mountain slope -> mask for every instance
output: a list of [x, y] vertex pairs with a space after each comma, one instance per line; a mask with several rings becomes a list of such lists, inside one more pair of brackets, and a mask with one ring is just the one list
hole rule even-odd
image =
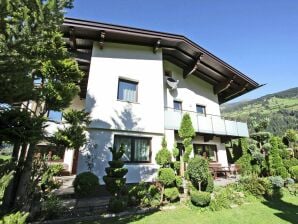
[[229, 104], [225, 104], [221, 106], [222, 115], [227, 118], [230, 118], [248, 122], [249, 128], [252, 133], [252, 120], [260, 120], [264, 118], [269, 118], [269, 124], [267, 130], [277, 135], [283, 135], [287, 129], [294, 129], [298, 130], [298, 86], [287, 90], [272, 94], [266, 95], [257, 99], [237, 103]]

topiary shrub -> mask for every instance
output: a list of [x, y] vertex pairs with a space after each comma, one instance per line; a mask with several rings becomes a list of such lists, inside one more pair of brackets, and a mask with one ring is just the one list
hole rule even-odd
[[175, 180], [175, 174], [173, 169], [169, 168], [161, 168], [160, 170], [159, 168], [158, 177], [158, 181], [162, 183], [162, 185], [168, 187], [173, 185]]
[[195, 191], [191, 191], [190, 194], [190, 198], [193, 205], [201, 207], [205, 207], [208, 206], [211, 200], [211, 196], [209, 192]]
[[176, 172], [178, 175], [180, 171], [181, 162], [179, 161], [174, 161], [173, 164], [173, 168]]
[[172, 158], [171, 152], [167, 149], [167, 143], [165, 137], [163, 137], [162, 142], [162, 149], [158, 151], [158, 153], [156, 155], [155, 159], [158, 165], [160, 165], [162, 167], [166, 167], [170, 165]]
[[208, 161], [202, 157], [198, 156], [194, 156], [196, 157], [190, 159], [189, 162], [187, 169], [187, 173], [193, 185], [199, 190], [201, 190], [201, 186], [202, 182], [207, 182], [208, 177], [210, 172], [208, 166]]
[[53, 219], [58, 218], [61, 214], [63, 210], [63, 205], [61, 200], [55, 195], [50, 194], [44, 202], [43, 205], [43, 211], [42, 213], [46, 219]]
[[284, 165], [289, 172], [290, 170], [290, 168], [294, 166], [298, 166], [298, 159], [294, 158], [289, 158], [291, 159], [284, 159], [283, 162]]
[[179, 197], [179, 192], [177, 188], [176, 187], [172, 187], [170, 188], [166, 188], [164, 194], [165, 194], [165, 198], [171, 202], [172, 202], [176, 201]]
[[175, 182], [176, 186], [179, 190], [182, 189], [183, 189], [183, 180], [181, 176], [176, 176], [175, 178]]
[[124, 210], [127, 206], [127, 199], [124, 197], [125, 198], [113, 197], [109, 200], [108, 210], [111, 212], [118, 213]]
[[28, 218], [29, 213], [26, 213], [18, 211], [19, 212], [9, 214], [4, 216], [1, 220], [0, 218], [0, 224], [25, 224], [26, 222], [27, 216]]
[[284, 185], [284, 181], [282, 177], [278, 176], [270, 176], [269, 179], [274, 189], [275, 188], [282, 188]]
[[278, 167], [276, 170], [276, 174], [280, 176], [284, 179], [290, 176], [289, 175], [289, 174], [286, 168], [284, 167]]
[[293, 180], [294, 178], [297, 183], [298, 179], [298, 165], [296, 166], [292, 166], [290, 169], [291, 176], [293, 177]]
[[205, 191], [212, 193], [214, 189], [214, 182], [213, 177], [210, 172], [209, 174], [206, 182], [205, 180], [202, 184], [202, 190]]
[[94, 174], [90, 172], [84, 172], [77, 175], [73, 183], [75, 194], [80, 197], [93, 196], [98, 192], [99, 186], [99, 181], [98, 177]]

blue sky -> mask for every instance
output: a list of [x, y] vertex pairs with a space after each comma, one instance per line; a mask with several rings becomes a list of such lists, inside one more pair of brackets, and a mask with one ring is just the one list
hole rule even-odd
[[186, 0], [182, 1], [174, 0], [152, 0], [148, 1], [136, 0], [110, 0], [106, 1], [94, 0], [75, 0], [73, 9], [68, 12], [66, 16], [83, 19], [154, 30], [180, 34], [184, 35], [233, 66], [259, 83], [267, 85], [242, 96], [236, 100], [255, 98], [267, 94], [298, 86], [298, 1], [292, 0], [252, 0], [248, 1], [230, 0]]

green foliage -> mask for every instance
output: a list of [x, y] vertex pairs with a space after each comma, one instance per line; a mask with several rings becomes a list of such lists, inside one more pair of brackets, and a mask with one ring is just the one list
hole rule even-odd
[[290, 172], [294, 180], [295, 179], [297, 182], [298, 180], [298, 165], [294, 166], [293, 165], [290, 169]]
[[170, 188], [166, 188], [164, 194], [165, 194], [165, 198], [169, 200], [171, 202], [172, 202], [176, 201], [179, 197], [179, 192], [177, 188], [176, 187], [172, 187]]
[[108, 210], [111, 212], [117, 213], [121, 212], [126, 209], [127, 205], [127, 201], [125, 197], [120, 198], [118, 197], [112, 197], [109, 201]]
[[294, 145], [298, 140], [298, 135], [297, 131], [293, 130], [294, 129], [290, 129], [286, 131], [285, 136], [289, 142], [290, 143], [290, 147], [293, 147]]
[[193, 205], [201, 207], [205, 207], [208, 206], [211, 200], [211, 196], [209, 192], [205, 192], [199, 191], [193, 190], [195, 191], [191, 191], [190, 196], [191, 201]]
[[213, 177], [211, 173], [209, 173], [207, 180], [207, 182], [203, 182], [202, 189], [204, 191], [212, 193], [214, 189], [214, 182]]
[[162, 149], [158, 151], [158, 153], [156, 155], [155, 159], [158, 165], [160, 165], [162, 167], [166, 167], [170, 165], [172, 158], [171, 152], [167, 149], [167, 145], [165, 137], [163, 137], [162, 142]]
[[200, 187], [201, 183], [207, 181], [209, 174], [208, 161], [202, 157], [196, 156], [195, 157], [190, 159], [187, 169], [187, 172], [192, 183], [196, 188], [197, 189], [201, 190]]
[[4, 195], [4, 192], [6, 188], [12, 179], [14, 174], [14, 172], [12, 171], [8, 173], [7, 173], [2, 176], [1, 175], [0, 182], [0, 201], [1, 201]]
[[298, 166], [298, 159], [294, 158], [289, 158], [291, 159], [287, 159], [283, 160], [283, 163], [287, 170], [289, 171], [291, 167], [296, 166]]
[[18, 211], [19, 212], [9, 214], [4, 216], [0, 221], [0, 224], [25, 224], [26, 222], [26, 220], [29, 215], [29, 213], [26, 213]]
[[230, 208], [234, 205], [240, 205], [244, 203], [245, 199], [245, 195], [235, 187], [233, 186], [235, 185], [228, 185], [227, 187], [221, 188], [217, 191], [214, 194], [214, 196], [211, 201], [209, 207], [211, 211], [218, 211], [222, 209], [226, 209]]
[[[279, 154], [279, 146], [281, 141], [280, 138], [276, 137], [272, 137], [270, 140], [270, 144], [272, 145], [272, 148], [269, 153], [269, 170], [271, 175], [281, 175], [280, 171], [281, 172], [283, 172], [283, 168], [282, 170], [283, 164], [282, 159]], [[284, 173], [283, 174], [284, 176]]]
[[78, 197], [83, 197], [95, 195], [98, 191], [99, 185], [99, 181], [98, 177], [94, 174], [90, 172], [84, 172], [77, 175], [73, 183], [74, 188], [76, 195], [80, 196]]
[[[126, 178], [123, 177], [128, 173], [128, 169], [123, 167], [124, 163], [121, 159], [125, 151], [124, 146], [125, 145], [121, 144], [119, 149], [114, 148], [110, 148], [110, 150], [112, 154], [112, 161], [109, 161], [109, 163], [110, 167], [105, 168], [107, 175], [102, 177], [106, 185], [106, 189], [114, 196], [118, 197], [122, 197], [121, 196], [124, 190], [126, 182]], [[119, 202], [114, 202], [117, 203]]]
[[250, 134], [250, 137], [258, 142], [262, 144], [265, 144], [272, 136], [272, 134], [268, 132], [258, 132], [256, 133]]
[[281, 93], [270, 94], [260, 98], [246, 102], [242, 102], [238, 104], [229, 105], [224, 105], [222, 108], [222, 112], [223, 116], [228, 118], [240, 120], [248, 123], [250, 133], [254, 132], [254, 121], [260, 122], [265, 116], [269, 121], [268, 125], [264, 131], [270, 132], [275, 135], [283, 136], [286, 131], [290, 129], [298, 130], [298, 113], [297, 106], [298, 102], [297, 91], [297, 87], [284, 91]]
[[78, 150], [80, 147], [84, 146], [87, 142], [86, 133], [85, 133], [87, 126], [90, 122], [90, 118], [89, 113], [86, 112], [82, 110], [81, 111], [73, 110], [72, 109], [62, 114], [65, 121], [65, 124], [63, 129], [58, 129], [58, 130], [50, 140], [58, 146], [62, 146], [65, 148], [72, 148]]
[[179, 173], [180, 169], [181, 163], [180, 161], [174, 161], [173, 164], [173, 169], [177, 172], [175, 173]]
[[240, 140], [240, 142], [242, 150], [242, 155], [238, 161], [235, 163], [240, 166], [240, 173], [244, 175], [250, 174], [252, 171], [252, 167], [251, 162], [252, 158], [248, 151], [248, 140], [244, 138]]
[[129, 200], [129, 204], [135, 206], [139, 205], [143, 207], [149, 207], [147, 206], [154, 207], [155, 207], [159, 205], [161, 196], [160, 193], [159, 189], [154, 185], [149, 184], [149, 183], [142, 182], [138, 184], [130, 187], [128, 191]]
[[183, 187], [183, 180], [181, 176], [176, 176], [175, 179], [175, 185], [176, 185], [178, 189], [182, 189]]
[[175, 141], [174, 146], [172, 150], [173, 157], [175, 158], [179, 156], [179, 149], [177, 148], [177, 144]]
[[269, 179], [271, 183], [273, 188], [282, 188], [284, 185], [284, 181], [282, 177], [280, 176], [270, 176]]
[[189, 158], [192, 151], [193, 151], [193, 147], [192, 144], [190, 144], [186, 146], [185, 144], [185, 151], [183, 157], [183, 161], [185, 162], [189, 162]]
[[183, 139], [187, 138], [191, 138], [195, 136], [195, 132], [193, 127], [190, 115], [187, 113], [185, 113], [182, 118], [179, 130], [178, 131], [179, 136]]
[[50, 194], [45, 200], [43, 204], [43, 213], [42, 211], [43, 216], [47, 219], [53, 219], [57, 218], [62, 215], [61, 214], [64, 208], [63, 207], [62, 201], [56, 196], [52, 194]]
[[174, 184], [175, 178], [175, 174], [173, 170], [174, 169], [168, 168], [161, 168], [160, 170], [159, 168], [158, 175], [158, 181], [162, 183], [165, 186], [170, 186]]
[[54, 164], [45, 167], [42, 175], [40, 183], [44, 189], [47, 188], [48, 190], [52, 190], [59, 187], [59, 183], [58, 185], [53, 179], [53, 177], [59, 175], [63, 170], [63, 165], [61, 164]]
[[268, 184], [265, 180], [256, 176], [245, 176], [240, 179], [240, 183], [245, 191], [255, 196], [256, 197], [260, 197], [264, 196], [267, 192]]

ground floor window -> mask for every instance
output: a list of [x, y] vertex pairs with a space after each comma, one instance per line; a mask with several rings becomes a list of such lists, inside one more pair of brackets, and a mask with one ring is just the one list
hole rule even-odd
[[194, 144], [194, 154], [196, 155], [200, 155], [206, 158], [208, 158], [209, 161], [213, 162], [217, 162], [218, 160], [217, 153], [217, 149], [216, 145], [202, 144]]
[[151, 160], [151, 138], [142, 137], [128, 136], [115, 135], [114, 140], [114, 147], [119, 148], [121, 144], [124, 144], [125, 148], [125, 153], [123, 157], [123, 160], [127, 162], [150, 162]]

